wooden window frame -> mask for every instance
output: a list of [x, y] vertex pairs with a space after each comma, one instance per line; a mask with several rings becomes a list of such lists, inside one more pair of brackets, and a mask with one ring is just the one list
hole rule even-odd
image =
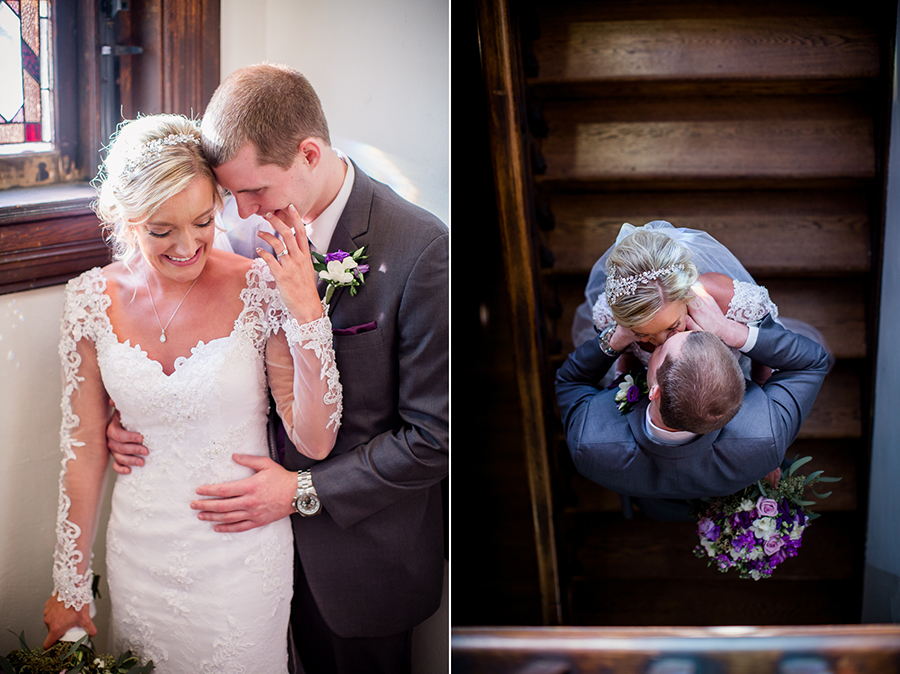
[[[220, 48], [220, 0], [81, 0], [55, 3], [59, 25], [75, 26], [75, 31], [58, 31], [57, 52], [68, 48], [75, 58], [61, 60], [56, 79], [60, 95], [78, 101], [76, 114], [61, 116], [57, 105], [57, 153], [46, 158], [66, 168], [64, 179], [52, 185], [0, 190], [0, 295], [59, 284], [90, 268], [109, 262], [110, 255], [90, 205], [95, 196], [89, 182], [95, 175], [105, 141], [101, 127], [101, 58], [101, 48], [98, 21], [102, 4], [113, 2], [120, 8], [118, 28], [120, 45], [141, 46], [142, 54], [113, 57], [119, 59], [118, 80], [122, 116], [127, 119], [139, 114], [178, 113], [200, 117], [219, 80]], [[16, 162], [17, 158], [5, 158], [0, 161]]]

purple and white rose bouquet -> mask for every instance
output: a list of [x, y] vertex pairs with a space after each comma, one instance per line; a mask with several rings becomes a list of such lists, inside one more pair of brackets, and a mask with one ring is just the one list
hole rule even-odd
[[[757, 580], [770, 577], [777, 566], [787, 559], [797, 555], [801, 546], [803, 533], [812, 521], [819, 516], [808, 509], [816, 501], [806, 499], [805, 488], [820, 482], [836, 482], [842, 478], [825, 477], [820, 469], [805, 477], [795, 471], [811, 460], [811, 456], [795, 460], [776, 488], [761, 480], [730, 496], [694, 501], [694, 512], [698, 519], [697, 532], [699, 542], [693, 553], [700, 558], [707, 558], [709, 566], [714, 564], [722, 573], [735, 568], [742, 578]], [[832, 492], [822, 494], [810, 489], [814, 496], [821, 499], [829, 496]]]

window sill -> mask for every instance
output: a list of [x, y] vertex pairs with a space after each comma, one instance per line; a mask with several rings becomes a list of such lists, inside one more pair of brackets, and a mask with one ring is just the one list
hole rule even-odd
[[78, 183], [0, 190], [0, 294], [4, 294], [63, 283], [89, 268], [107, 263], [110, 258], [97, 218], [89, 206], [96, 196], [94, 190], [87, 183]]

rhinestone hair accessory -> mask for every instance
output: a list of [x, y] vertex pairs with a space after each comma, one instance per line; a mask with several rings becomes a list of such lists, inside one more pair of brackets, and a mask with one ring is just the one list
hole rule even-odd
[[657, 278], [680, 271], [684, 271], [684, 266], [680, 264], [676, 264], [665, 268], [650, 270], [635, 275], [619, 278], [614, 276], [618, 270], [614, 265], [609, 272], [611, 272], [606, 284], [606, 294], [608, 306], [614, 306], [621, 297], [633, 294], [639, 284], [646, 284], [656, 280]]
[[199, 146], [200, 142], [199, 137], [189, 134], [170, 134], [164, 138], [155, 139], [144, 144], [136, 156], [127, 160], [121, 172], [120, 177], [123, 182], [129, 182], [152, 160], [158, 157], [165, 146], [174, 146], [182, 144], [192, 143]]

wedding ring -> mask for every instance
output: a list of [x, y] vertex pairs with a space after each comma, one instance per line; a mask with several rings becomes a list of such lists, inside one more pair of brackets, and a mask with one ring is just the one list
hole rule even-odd
[[285, 245], [285, 248], [281, 252], [277, 254], [277, 258], [281, 258], [282, 256], [290, 254], [289, 253], [287, 248]]

